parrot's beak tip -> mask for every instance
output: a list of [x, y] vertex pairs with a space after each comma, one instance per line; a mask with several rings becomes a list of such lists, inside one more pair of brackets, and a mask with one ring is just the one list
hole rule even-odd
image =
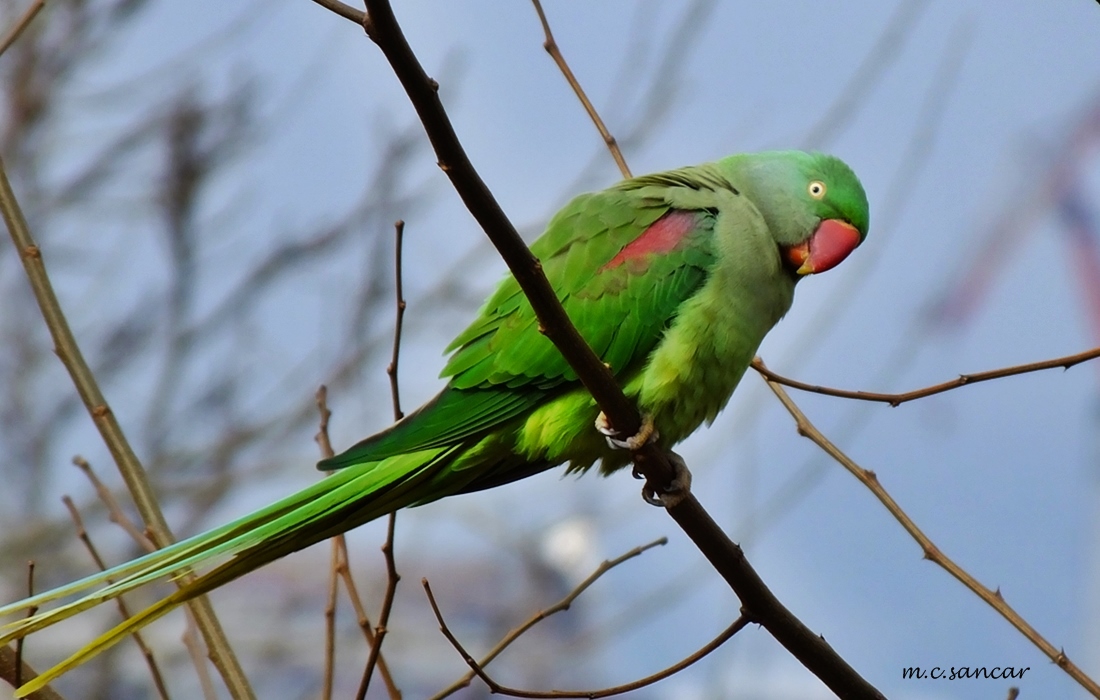
[[846, 222], [838, 219], [828, 219], [821, 222], [812, 235], [800, 244], [788, 247], [783, 250], [785, 261], [796, 276], [803, 276], [823, 272], [833, 268], [845, 259], [862, 241], [862, 236], [858, 229]]

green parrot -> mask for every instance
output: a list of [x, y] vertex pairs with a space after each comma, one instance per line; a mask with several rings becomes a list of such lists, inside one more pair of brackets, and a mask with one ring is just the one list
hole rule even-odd
[[538, 320], [514, 278], [509, 275], [487, 301], [474, 322], [450, 344], [443, 391], [398, 423], [318, 465], [332, 475], [252, 514], [101, 573], [0, 608], [0, 615], [9, 615], [81, 592], [82, 598], [0, 627], [0, 645], [20, 638], [159, 578], [180, 576], [200, 564], [214, 565], [168, 596], [110, 630], [17, 691], [22, 697], [180, 605], [281, 557], [406, 506], [421, 505], [447, 496], [499, 486], [564, 463], [571, 472], [586, 471], [598, 460], [605, 475], [629, 463], [630, 452], [614, 448], [650, 438], [667, 450], [714, 417], [728, 401], [766, 334], [790, 308], [799, 278], [835, 267], [865, 239], [869, 222], [868, 204], [860, 181], [843, 161], [825, 154], [786, 151], [736, 155], [711, 163], [628, 179], [602, 191], [578, 196], [557, 213], [531, 247], [574, 325], [655, 429], [629, 440], [615, 440], [592, 398], [552, 343], [538, 330]]

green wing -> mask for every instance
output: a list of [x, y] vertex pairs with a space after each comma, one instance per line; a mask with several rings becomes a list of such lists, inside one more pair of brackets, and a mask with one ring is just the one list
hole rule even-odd
[[[532, 249], [563, 306], [585, 340], [618, 377], [641, 366], [682, 303], [701, 286], [713, 261], [712, 238], [714, 215], [710, 210], [674, 208], [667, 194], [672, 183], [627, 181], [614, 188], [577, 197], [557, 214]], [[447, 351], [454, 351], [441, 376], [452, 378], [446, 388], [430, 402], [389, 429], [367, 439], [341, 455], [321, 463], [321, 469], [333, 469], [417, 450], [439, 447], [481, 435], [576, 385], [576, 375], [550, 341], [539, 331], [537, 318], [514, 278], [509, 275], [487, 301], [476, 320], [452, 342]], [[664, 230], [663, 239], [647, 234]]]

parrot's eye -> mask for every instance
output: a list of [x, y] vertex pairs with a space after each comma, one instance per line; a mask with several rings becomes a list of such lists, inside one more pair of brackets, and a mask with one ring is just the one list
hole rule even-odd
[[824, 182], [816, 180], [808, 184], [808, 191], [811, 197], [818, 200], [823, 199], [826, 193], [826, 187]]

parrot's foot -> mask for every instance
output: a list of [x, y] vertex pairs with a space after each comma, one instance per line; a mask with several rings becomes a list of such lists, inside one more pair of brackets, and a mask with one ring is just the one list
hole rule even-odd
[[619, 434], [611, 426], [605, 414], [601, 411], [595, 420], [595, 426], [598, 431], [605, 436], [607, 443], [611, 448], [624, 449], [632, 451], [638, 450], [647, 443], [658, 438], [659, 434], [655, 426], [652, 416], [647, 414], [642, 416], [642, 425], [636, 434], [623, 440], [617, 439]]
[[[675, 474], [673, 479], [665, 489], [660, 493], [652, 486], [648, 480], [642, 489], [642, 497], [649, 504], [667, 509], [679, 505], [690, 493], [692, 476], [683, 459], [677, 454], [671, 451], [665, 451], [669, 461], [674, 470]], [[634, 477], [643, 478], [635, 469]]]

